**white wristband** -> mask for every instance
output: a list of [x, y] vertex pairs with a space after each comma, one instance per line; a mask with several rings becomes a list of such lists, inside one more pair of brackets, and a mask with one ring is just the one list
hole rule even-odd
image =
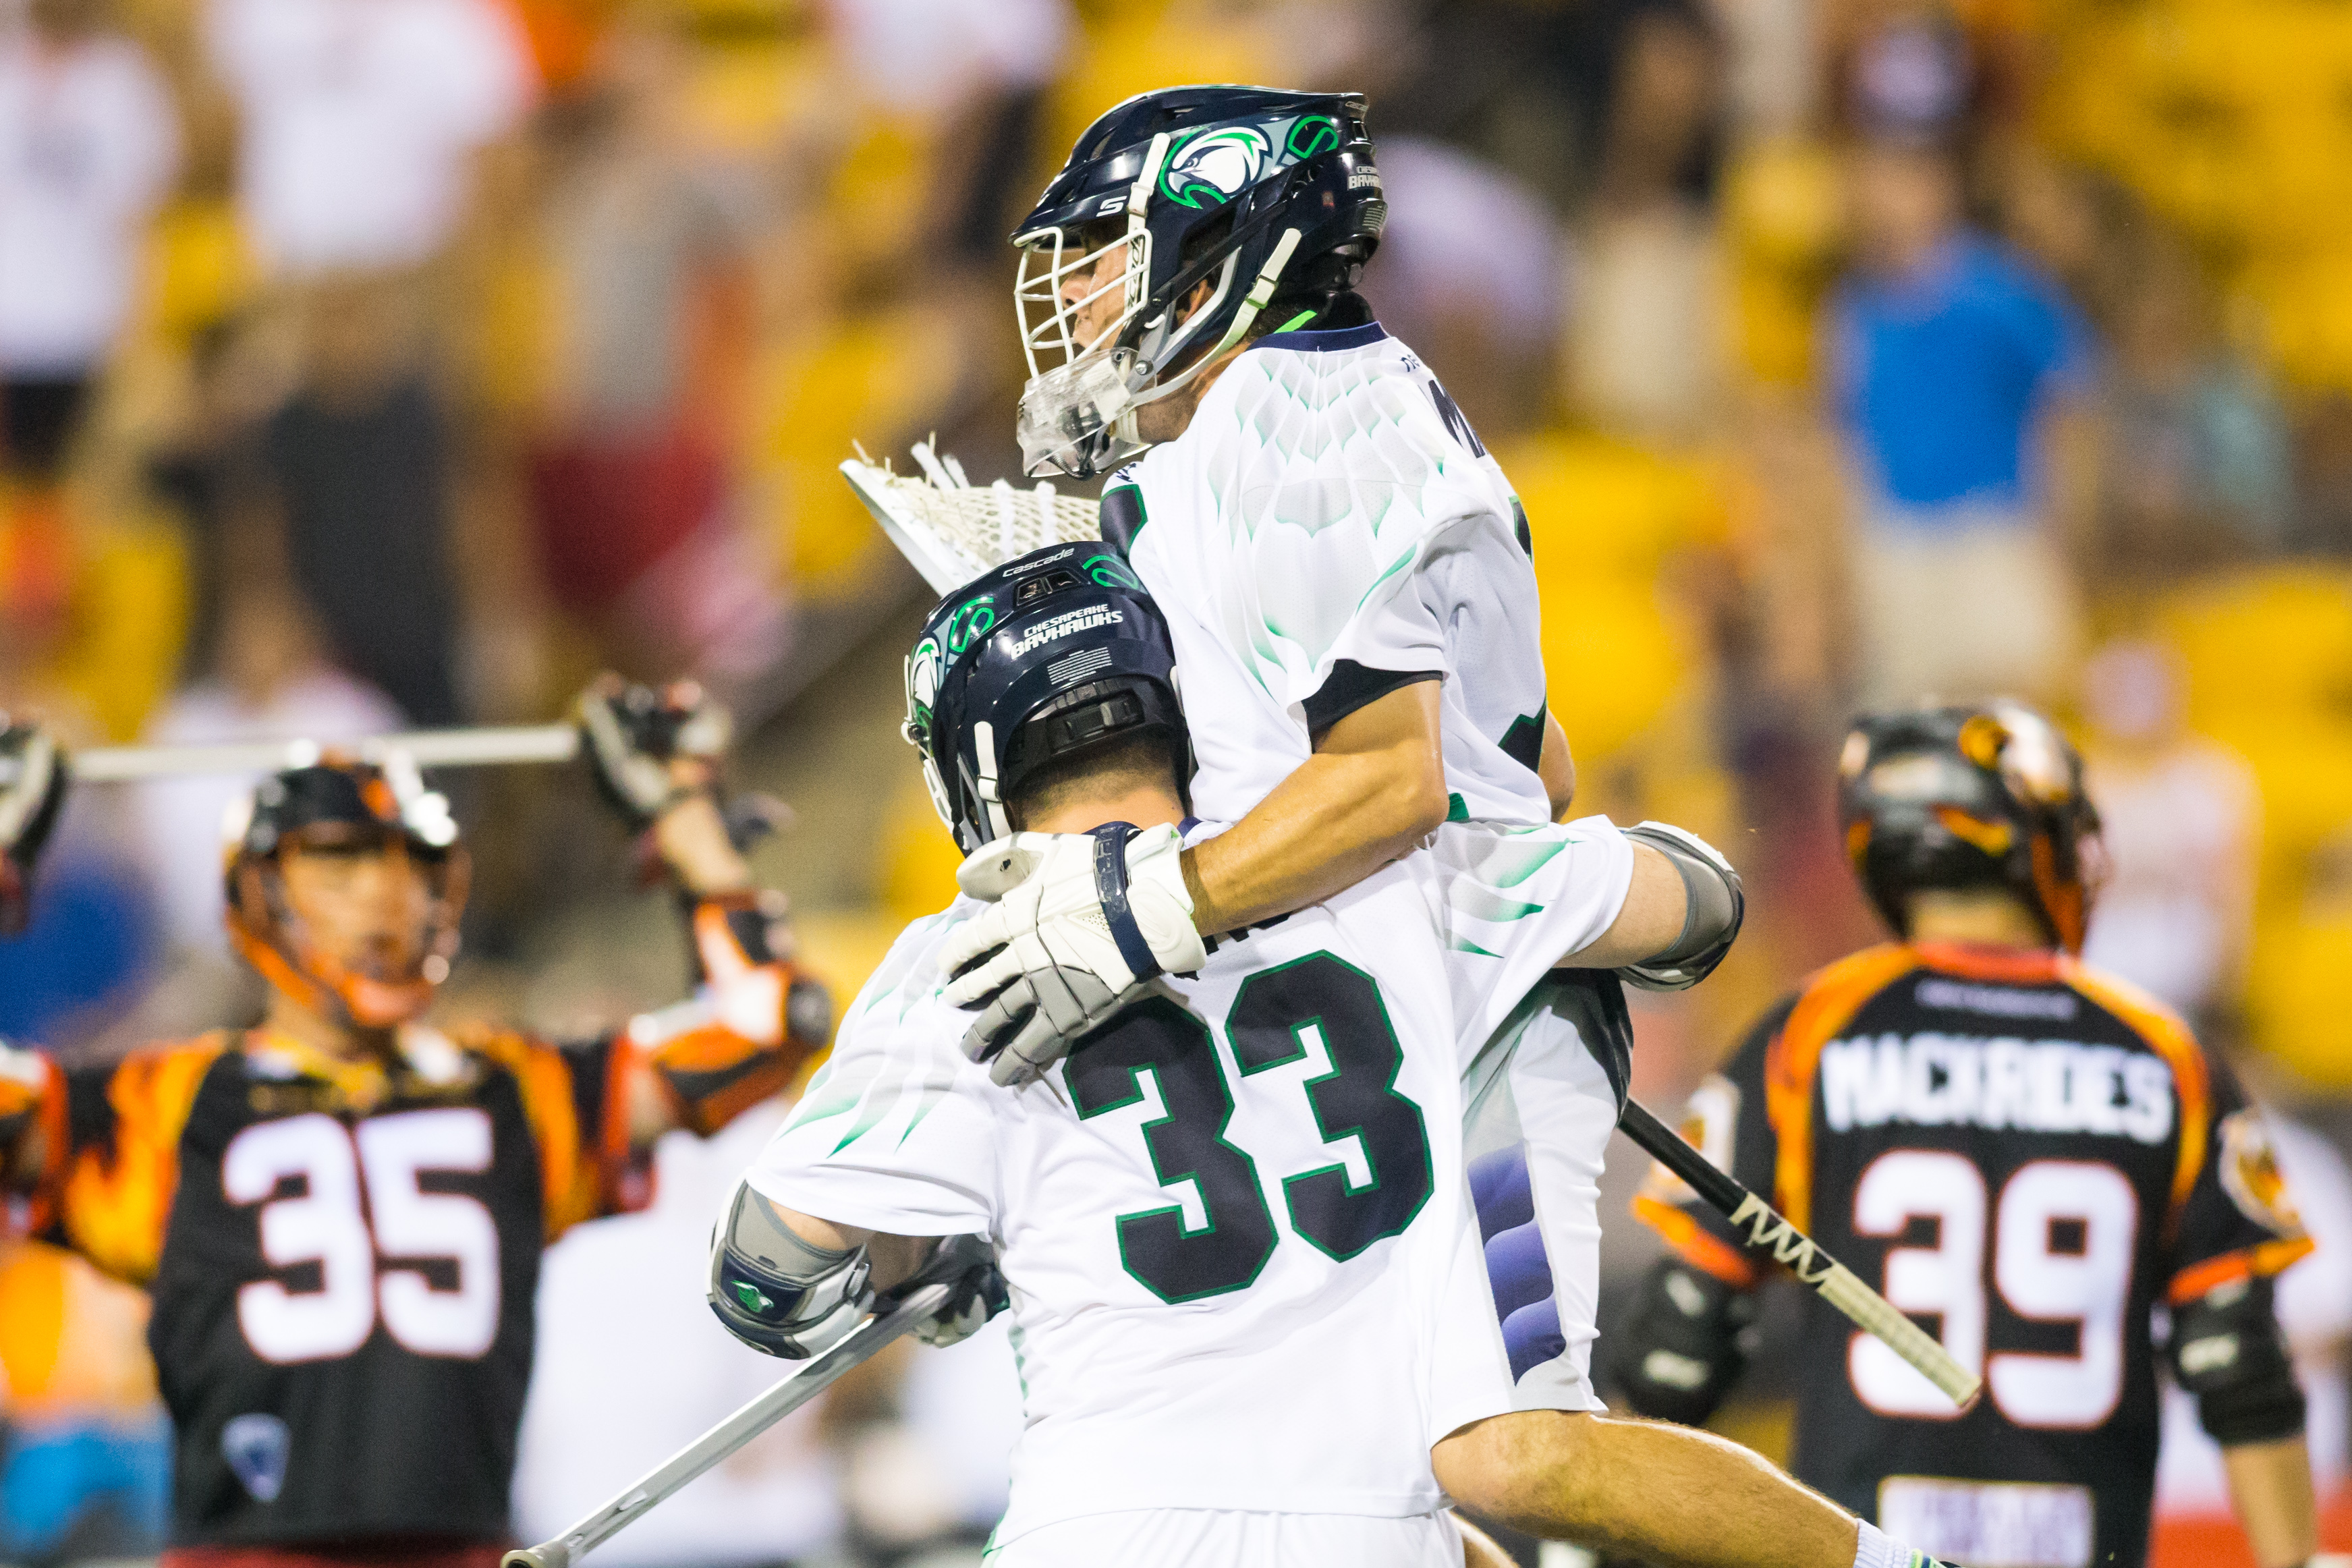
[[1936, 1560], [1898, 1543], [1867, 1521], [1860, 1521], [1853, 1568], [1925, 1568], [1935, 1563]]

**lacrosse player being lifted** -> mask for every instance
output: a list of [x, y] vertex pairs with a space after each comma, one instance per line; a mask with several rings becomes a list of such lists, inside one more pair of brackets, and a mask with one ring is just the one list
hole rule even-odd
[[[673, 1126], [708, 1134], [788, 1082], [830, 1027], [824, 991], [794, 969], [778, 901], [757, 889], [723, 819], [717, 785], [729, 719], [689, 684], [657, 692], [604, 678], [582, 699], [579, 718], [598, 784], [632, 828], [648, 836], [684, 905], [701, 983], [695, 997], [603, 1038], [557, 1046], [504, 1030], [445, 1034], [420, 1020], [455, 955], [468, 858], [446, 803], [394, 756], [383, 768], [333, 753], [263, 779], [225, 841], [226, 917], [234, 945], [270, 985], [266, 1020], [82, 1069], [0, 1044], [0, 1174], [30, 1203], [34, 1231], [153, 1291], [151, 1342], [176, 1443], [170, 1563], [209, 1568], [412, 1563], [492, 1568], [509, 1534], [509, 1495], [533, 1342], [532, 1307], [541, 1249], [572, 1224], [641, 1205], [650, 1194], [649, 1145]], [[0, 917], [22, 898], [67, 791], [69, 766], [44, 731], [0, 719]]]
[[[1341, 896], [1215, 943], [1197, 970], [1108, 1021], [1036, 1086], [1003, 1086], [960, 1050], [970, 1016], [947, 1004], [937, 954], [988, 908], [968, 898], [908, 928], [850, 1011], [833, 1058], [733, 1196], [711, 1258], [710, 1300], [732, 1332], [773, 1354], [823, 1354], [945, 1237], [986, 1237], [1002, 1258], [1003, 1288], [967, 1293], [961, 1328], [1009, 1297], [1025, 1394], [1012, 1500], [989, 1556], [1003, 1567], [1460, 1568], [1465, 1550], [1441, 1492], [1513, 1505], [1515, 1521], [1678, 1563], [1821, 1562], [1776, 1529], [1832, 1537], [1839, 1568], [1853, 1559], [1853, 1521], [1729, 1444], [1670, 1427], [1610, 1423], [1633, 1441], [1542, 1454], [1538, 1432], [1497, 1445], [1490, 1429], [1513, 1423], [1514, 1386], [1464, 1181], [1464, 1060], [1502, 1030], [1557, 963], [1624, 963], [1676, 940], [1625, 903], [1633, 845], [1606, 820], [1514, 828], [1444, 824], [1428, 849], [1382, 868]], [[908, 660], [908, 731], [950, 828], [974, 843], [990, 811], [1101, 847], [1108, 867], [1137, 827], [1202, 833], [1183, 805], [1191, 747], [1166, 625], [1115, 554], [1096, 542], [1032, 551], [941, 600]], [[980, 756], [995, 747], [993, 797], [979, 793]]]
[[[1206, 86], [1145, 94], [1098, 120], [1015, 237], [1024, 256], [1016, 293], [1033, 372], [1019, 426], [1029, 468], [1087, 478], [1151, 448], [1106, 487], [1099, 531], [1166, 614], [1187, 710], [1216, 720], [1197, 729], [1190, 810], [1222, 832], [1182, 834], [1166, 820], [1110, 836], [1019, 832], [1004, 797], [1007, 736], [982, 726], [953, 784], [976, 804], [960, 828], [965, 890], [998, 902], [939, 943], [950, 1004], [980, 1008], [965, 1047], [1004, 1086], [1052, 1074], [1077, 1039], [1205, 962], [1209, 939], [1248, 931], [1348, 889], [1451, 821], [1537, 830], [1564, 812], [1574, 787], [1565, 741], [1546, 710], [1527, 526], [1507, 481], [1433, 376], [1374, 322], [1352, 289], [1386, 216], [1359, 97]], [[1449, 1445], [1437, 1474], [1454, 1498], [1531, 1532], [1608, 1543], [1661, 1561], [1845, 1567], [1908, 1560], [1885, 1536], [1731, 1449], [1655, 1426], [1601, 1421], [1588, 1371], [1597, 1276], [1597, 1173], [1617, 1111], [1628, 1026], [1615, 977], [1587, 973], [1548, 979], [1471, 1061], [1466, 1104], [1501, 1096], [1523, 1131], [1533, 1206], [1550, 1261], [1556, 1321], [1542, 1343], [1514, 1353], [1516, 1412], [1474, 1425]], [[1646, 959], [1622, 971], [1633, 983], [1674, 989], [1703, 979], [1730, 946], [1741, 913], [1738, 879], [1719, 856], [1678, 828], [1602, 826], [1629, 848], [1608, 894]], [[946, 626], [951, 655], [999, 609]], [[1729, 1510], [1690, 1509], [1691, 1494], [1743, 1500]]]

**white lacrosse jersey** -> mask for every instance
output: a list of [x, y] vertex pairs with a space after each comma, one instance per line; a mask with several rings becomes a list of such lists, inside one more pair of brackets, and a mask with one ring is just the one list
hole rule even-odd
[[1205, 819], [1236, 822], [1310, 755], [1310, 736], [1412, 676], [1441, 679], [1444, 756], [1455, 820], [1544, 823], [1551, 814], [1537, 769], [1546, 721], [1538, 595], [1523, 512], [1505, 476], [1428, 368], [1375, 323], [1356, 328], [1269, 334], [1243, 352], [1208, 391], [1183, 435], [1116, 474], [1103, 493], [1102, 521], [1170, 622], [1187, 710], [1216, 719], [1194, 727], [1193, 809]]
[[1463, 1425], [1514, 1408], [1511, 1375], [1462, 1172], [1463, 1061], [1497, 1031], [1559, 955], [1586, 944], [1614, 919], [1630, 879], [1631, 847], [1603, 819], [1560, 827], [1446, 830], [1452, 851], [1412, 856], [1328, 902], [1215, 944], [1201, 973], [1123, 1012], [1035, 1086], [1003, 1089], [961, 1054], [971, 1016], [943, 1004], [935, 952], [946, 933], [984, 907], [967, 900], [909, 928], [846, 1015], [831, 1059], [748, 1176], [755, 1190], [796, 1211], [895, 1235], [987, 1234], [1009, 1285], [1025, 1415], [1000, 1542], [1066, 1519], [1138, 1509], [1193, 1509], [1408, 1518], [1444, 1506], [1428, 1462], [1431, 1444]]

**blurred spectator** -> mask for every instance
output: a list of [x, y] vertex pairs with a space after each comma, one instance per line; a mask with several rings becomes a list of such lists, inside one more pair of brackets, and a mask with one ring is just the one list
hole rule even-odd
[[2105, 446], [2117, 457], [2103, 468], [2103, 490], [2085, 561], [2090, 576], [2104, 584], [2168, 580], [2201, 566], [2280, 552], [2289, 542], [2292, 503], [2289, 446], [2281, 410], [2260, 378], [2221, 343], [2209, 296], [2191, 259], [2172, 245], [2152, 245], [2116, 299], [2113, 357], [2102, 398]]
[[1489, 444], [1540, 419], [1551, 344], [1558, 339], [1563, 260], [1558, 230], [1539, 199], [1507, 175], [1466, 153], [1416, 137], [1400, 136], [1379, 142], [1380, 169], [1391, 212], [1379, 248], [1365, 275], [1365, 292], [1384, 324], [1424, 357]]
[[2297, 548], [2340, 558], [2352, 557], [2352, 392], [2338, 389], [2317, 395], [2301, 421], [2297, 443], [2297, 510], [2294, 539]]
[[1874, 142], [1854, 153], [1851, 187], [1860, 266], [1834, 291], [1825, 315], [1828, 395], [1846, 431], [1862, 500], [1854, 577], [1861, 689], [1872, 706], [2006, 689], [2037, 696], [2055, 686], [2075, 638], [2074, 600], [2058, 546], [2057, 503], [2071, 491], [2071, 402], [2085, 385], [2091, 354], [2086, 326], [2053, 288], [2001, 244], [1962, 226], [1957, 169], [1937, 150]]
[[269, 420], [261, 434], [261, 465], [292, 578], [330, 639], [335, 662], [383, 691], [413, 722], [428, 727], [452, 725], [462, 718], [457, 676], [458, 604], [449, 559], [451, 432], [433, 386], [416, 360], [413, 329], [387, 294], [368, 279], [345, 277], [321, 282], [309, 292], [308, 381]]
[[2169, 650], [2150, 642], [2118, 642], [2101, 649], [2085, 667], [2084, 709], [2091, 728], [2085, 751], [2089, 791], [2101, 814], [2111, 877], [2095, 906], [2084, 955], [2085, 962], [2140, 984], [2190, 1017], [2209, 1020], [2235, 1000], [2249, 945], [2260, 834], [2260, 795], [2251, 767], [2231, 751], [2188, 732], [2181, 675]]
[[645, 679], [666, 679], [684, 668], [740, 679], [762, 673], [782, 656], [785, 628], [772, 578], [739, 520], [730, 448], [754, 339], [752, 249], [769, 218], [753, 169], [697, 155], [681, 123], [683, 64], [677, 41], [655, 26], [623, 27], [607, 39], [600, 76], [553, 127], [544, 226], [554, 288], [549, 305], [556, 352], [530, 464], [530, 502], [545, 582], [555, 603], [595, 629], [612, 663]]
[[58, 485], [94, 385], [130, 314], [138, 283], [143, 226], [168, 189], [178, 160], [178, 130], [169, 93], [140, 48], [110, 30], [105, 0], [31, 0], [22, 29], [0, 29], [0, 475], [20, 488], [13, 498], [0, 492], [0, 617], [41, 623], [63, 616], [71, 584], [71, 552]]
[[1574, 407], [1606, 429], [1645, 440], [1685, 445], [1705, 436], [1722, 407], [1727, 374], [1726, 278], [1710, 196], [1714, 187], [1712, 163], [1723, 93], [1721, 48], [1703, 13], [1680, 6], [1651, 5], [1631, 14], [1622, 27], [1591, 204], [1576, 229], [1575, 306], [1569, 342], [1569, 395]]
[[[299, 604], [282, 591], [250, 583], [232, 592], [222, 618], [215, 673], [183, 690], [157, 716], [145, 738], [148, 743], [175, 745], [302, 737], [326, 742], [397, 730], [401, 714], [380, 692], [328, 665]], [[227, 957], [222, 924], [221, 837], [225, 814], [256, 779], [222, 774], [190, 776], [140, 784], [134, 796], [142, 862], [158, 900], [165, 939], [172, 948]]]
[[238, 103], [241, 117], [238, 191], [248, 237], [267, 264], [283, 275], [404, 268], [432, 258], [449, 242], [468, 210], [473, 154], [515, 131], [537, 90], [527, 44], [508, 13], [491, 0], [205, 0], [212, 64]]
[[0, 944], [0, 1037], [68, 1047], [91, 1036], [134, 999], [153, 971], [158, 947], [154, 920], [142, 881], [124, 856], [114, 805], [99, 792], [82, 791], [69, 805], [44, 858], [35, 887], [29, 924], [23, 935]]

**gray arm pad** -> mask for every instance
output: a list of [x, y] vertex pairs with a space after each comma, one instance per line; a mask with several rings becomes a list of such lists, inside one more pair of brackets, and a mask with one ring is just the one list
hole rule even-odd
[[1626, 983], [1651, 991], [1675, 991], [1696, 984], [1717, 968], [1738, 935], [1744, 917], [1744, 897], [1738, 874], [1721, 855], [1696, 836], [1664, 823], [1645, 822], [1624, 830], [1625, 837], [1660, 851], [1674, 866], [1684, 883], [1687, 909], [1683, 929], [1672, 945], [1639, 963], [1618, 971]]
[[865, 1318], [873, 1303], [866, 1251], [863, 1247], [843, 1251], [813, 1247], [782, 1224], [767, 1203], [758, 1198], [746, 1183], [739, 1184], [713, 1239], [709, 1299], [714, 1312], [734, 1336], [769, 1354], [800, 1360], [821, 1352], [843, 1338]]

